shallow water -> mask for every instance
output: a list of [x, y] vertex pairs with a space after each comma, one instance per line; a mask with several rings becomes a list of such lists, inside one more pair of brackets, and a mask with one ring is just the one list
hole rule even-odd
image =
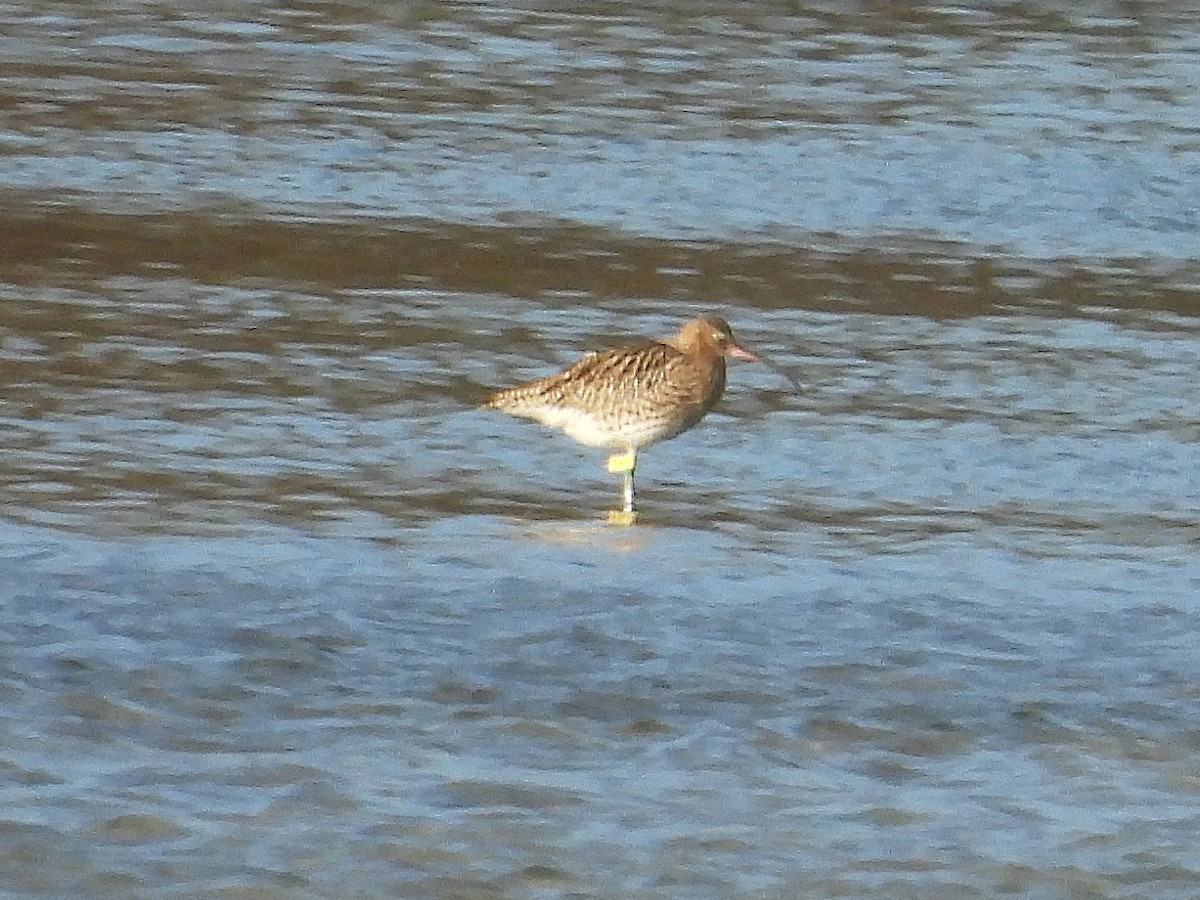
[[[583, 12], [547, 4], [226, 4], [200, 12], [122, 3], [5, 5], [0, 130], [0, 367], [7, 384], [0, 483], [0, 767], [0, 882], [9, 896], [568, 898], [1190, 898], [1196, 894], [1200, 731], [1197, 397], [1200, 120], [1193, 17], [1177, 4], [978, 4], [962, 7], [599, 4]], [[598, 455], [530, 425], [474, 409], [485, 388], [551, 372], [587, 349], [674, 330], [684, 317], [713, 310], [803, 388], [764, 365], [735, 364], [724, 402], [699, 428], [641, 457], [637, 527], [605, 526], [618, 489]]]

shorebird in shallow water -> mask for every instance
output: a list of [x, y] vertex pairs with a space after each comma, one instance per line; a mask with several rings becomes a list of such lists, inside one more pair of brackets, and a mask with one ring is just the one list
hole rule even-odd
[[725, 356], [754, 361], [757, 357], [737, 344], [727, 322], [715, 316], [689, 320], [674, 338], [589, 354], [562, 373], [493, 393], [484, 406], [560, 429], [581, 444], [617, 451], [608, 459], [608, 471], [623, 476], [623, 509], [608, 514], [611, 521], [630, 525], [634, 520], [634, 477], [638, 450], [678, 435], [696, 425], [721, 397], [725, 386]]

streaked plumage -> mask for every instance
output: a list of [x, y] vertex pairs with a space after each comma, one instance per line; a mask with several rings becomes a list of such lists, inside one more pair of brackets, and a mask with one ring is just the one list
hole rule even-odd
[[729, 324], [717, 316], [690, 320], [674, 338], [589, 354], [562, 373], [494, 393], [484, 406], [560, 429], [582, 444], [627, 453], [628, 467], [613, 469], [613, 463], [623, 464], [624, 456], [610, 459], [610, 470], [626, 472], [625, 513], [632, 519], [633, 473], [637, 450], [678, 435], [696, 425], [720, 398], [725, 386], [725, 357], [756, 359], [735, 342]]

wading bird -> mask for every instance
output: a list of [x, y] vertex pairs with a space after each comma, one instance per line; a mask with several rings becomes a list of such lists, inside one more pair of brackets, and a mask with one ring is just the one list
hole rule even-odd
[[609, 514], [610, 521], [631, 525], [636, 517], [634, 506], [634, 478], [638, 450], [678, 435], [696, 425], [720, 399], [726, 383], [726, 356], [749, 361], [759, 359], [736, 342], [727, 321], [712, 315], [687, 322], [675, 337], [589, 354], [563, 372], [493, 393], [483, 406], [559, 429], [582, 444], [614, 451], [608, 461], [608, 471], [623, 475], [622, 508]]

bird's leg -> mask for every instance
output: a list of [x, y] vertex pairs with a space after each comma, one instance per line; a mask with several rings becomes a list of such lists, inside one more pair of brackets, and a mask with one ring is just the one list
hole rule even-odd
[[636, 450], [631, 449], [625, 453], [611, 455], [607, 465], [609, 472], [623, 475], [623, 508], [618, 511], [611, 511], [608, 517], [610, 522], [627, 525], [632, 524], [636, 519], [636, 513], [634, 509], [634, 477], [636, 466]]

